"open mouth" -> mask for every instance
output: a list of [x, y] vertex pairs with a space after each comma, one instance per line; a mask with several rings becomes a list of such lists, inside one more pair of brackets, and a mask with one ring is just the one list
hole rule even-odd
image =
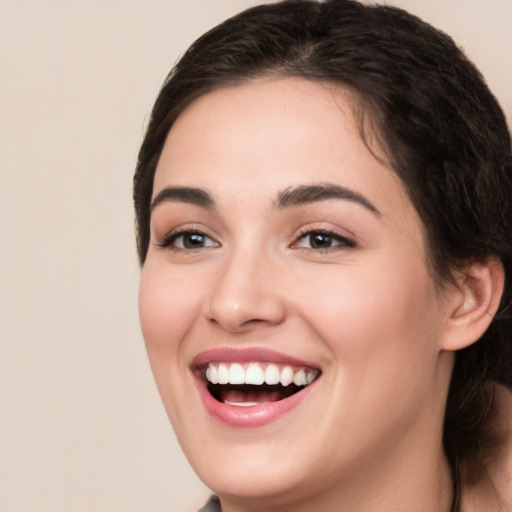
[[210, 362], [201, 369], [201, 376], [209, 392], [215, 400], [223, 404], [241, 407], [251, 407], [265, 403], [283, 400], [299, 392], [314, 382], [320, 376], [320, 370], [304, 367], [296, 367], [271, 363], [254, 362], [244, 363]]

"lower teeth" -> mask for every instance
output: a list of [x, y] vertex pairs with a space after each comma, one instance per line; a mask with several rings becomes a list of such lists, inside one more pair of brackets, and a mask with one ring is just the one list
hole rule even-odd
[[224, 404], [236, 406], [241, 407], [250, 407], [255, 406], [260, 404], [262, 402], [234, 402], [227, 400], [223, 402]]

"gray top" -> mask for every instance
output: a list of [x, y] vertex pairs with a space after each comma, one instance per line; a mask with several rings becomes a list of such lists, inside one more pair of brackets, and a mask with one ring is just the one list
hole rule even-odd
[[220, 503], [220, 502], [217, 496], [212, 496], [206, 505], [199, 510], [198, 512], [221, 512]]

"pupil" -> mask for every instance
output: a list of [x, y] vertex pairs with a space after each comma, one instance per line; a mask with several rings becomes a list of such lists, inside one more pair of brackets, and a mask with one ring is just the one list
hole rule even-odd
[[204, 244], [204, 236], [200, 234], [194, 233], [192, 233], [185, 236], [184, 237], [183, 241], [184, 247], [189, 248], [193, 248], [202, 247]]
[[330, 247], [332, 242], [332, 240], [330, 236], [319, 233], [312, 235], [310, 235], [310, 242], [312, 247], [315, 248], [321, 248]]

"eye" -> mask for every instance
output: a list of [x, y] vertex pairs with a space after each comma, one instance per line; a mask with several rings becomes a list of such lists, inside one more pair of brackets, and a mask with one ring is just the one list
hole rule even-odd
[[170, 248], [178, 250], [191, 250], [212, 247], [218, 247], [219, 245], [217, 242], [203, 232], [192, 230], [180, 231], [171, 233], [164, 238], [158, 245], [164, 248]]
[[335, 232], [328, 230], [310, 230], [312, 231], [303, 232], [293, 245], [296, 248], [302, 248], [320, 250], [327, 250], [349, 248], [355, 247], [355, 243], [351, 240]]

